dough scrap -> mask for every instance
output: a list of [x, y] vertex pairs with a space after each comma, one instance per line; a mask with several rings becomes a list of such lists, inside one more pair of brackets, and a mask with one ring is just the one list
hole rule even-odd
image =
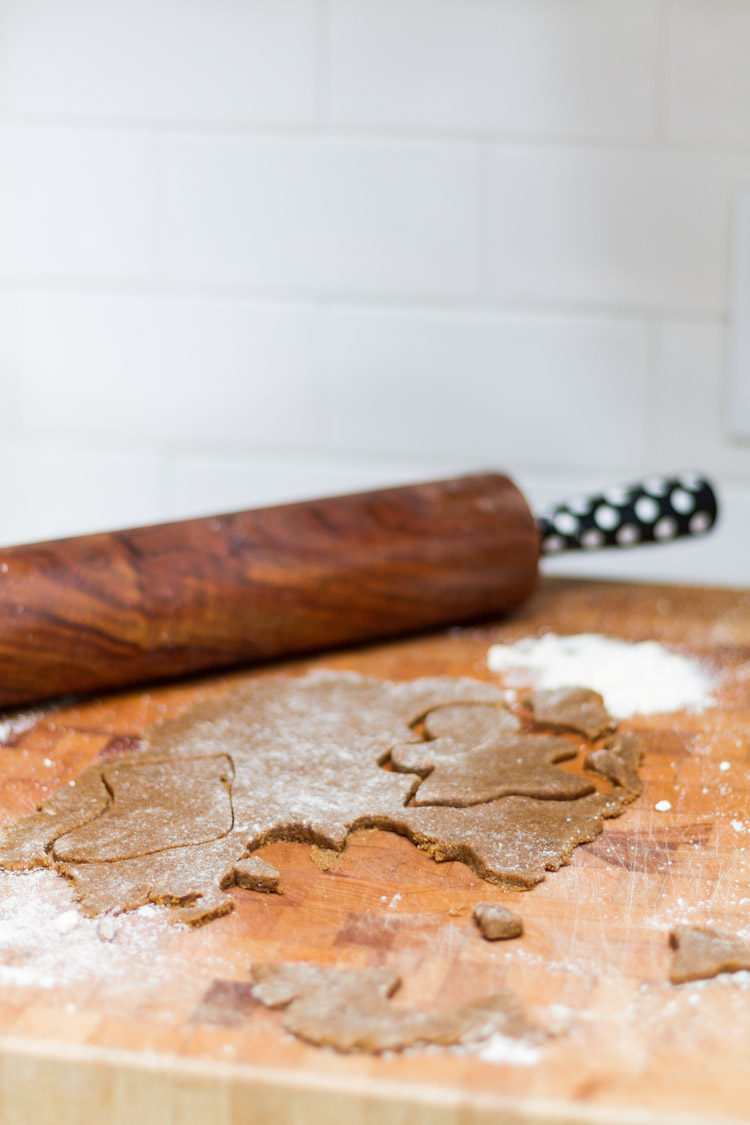
[[258, 964], [251, 968], [254, 996], [270, 1008], [285, 1008], [284, 1025], [290, 1031], [311, 1044], [333, 1047], [342, 1052], [378, 1052], [400, 1050], [420, 1044], [454, 1045], [476, 1043], [496, 1033], [519, 1038], [533, 1029], [514, 993], [507, 990], [497, 992], [479, 1002], [461, 1006], [446, 1012], [399, 1009], [388, 1002], [402, 983], [397, 973], [385, 968], [344, 971], [303, 963], [286, 962], [278, 964]]
[[500, 689], [471, 679], [437, 678], [390, 684], [350, 673], [320, 671], [299, 678], [281, 677], [252, 680], [147, 730], [143, 749], [90, 765], [72, 787], [64, 786], [33, 815], [6, 828], [0, 848], [0, 866], [14, 871], [46, 866], [70, 880], [83, 912], [90, 915], [135, 909], [149, 902], [172, 906], [174, 920], [195, 926], [234, 909], [226, 889], [247, 879], [251, 855], [266, 844], [285, 839], [315, 845], [327, 855], [343, 851], [350, 833], [361, 828], [380, 828], [404, 835], [438, 861], [460, 860], [493, 884], [529, 888], [568, 861], [575, 847], [598, 836], [605, 818], [618, 816], [637, 794], [638, 751], [622, 742], [611, 748], [621, 765], [594, 756], [591, 765], [613, 785], [606, 793], [555, 764], [574, 755], [575, 744], [547, 733], [528, 734], [506, 709]]
[[281, 893], [279, 872], [269, 863], [258, 856], [254, 856], [247, 859], [241, 860], [235, 864], [232, 871], [234, 884], [242, 888], [263, 892]]
[[492, 941], [513, 939], [522, 935], [523, 931], [523, 921], [521, 917], [502, 905], [496, 903], [484, 902], [476, 905], [473, 911], [473, 916], [482, 935], [486, 939]]
[[643, 745], [638, 736], [628, 733], [618, 733], [614, 737], [607, 739], [601, 749], [589, 752], [584, 759], [585, 767], [602, 777], [629, 794], [631, 801], [642, 793], [643, 783], [637, 772], [644, 755]]
[[669, 945], [674, 952], [669, 978], [671, 983], [676, 984], [711, 978], [725, 972], [731, 973], [750, 969], [750, 943], [734, 937], [720, 934], [709, 928], [681, 925], [674, 928], [669, 934]]
[[571, 686], [557, 689], [539, 690], [532, 692], [522, 702], [532, 710], [535, 722], [541, 725], [570, 730], [584, 734], [588, 739], [592, 740], [615, 728], [616, 722], [607, 711], [601, 694], [585, 687]]

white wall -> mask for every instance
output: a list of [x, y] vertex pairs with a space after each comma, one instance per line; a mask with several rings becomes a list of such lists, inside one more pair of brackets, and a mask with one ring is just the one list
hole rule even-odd
[[0, 542], [9, 543], [492, 467], [510, 469], [535, 505], [651, 472], [697, 467], [718, 479], [726, 511], [720, 532], [699, 543], [554, 562], [549, 569], [750, 585], [750, 445], [728, 440], [722, 423], [733, 200], [750, 182], [750, 3], [735, 0], [0, 0], [0, 471]]

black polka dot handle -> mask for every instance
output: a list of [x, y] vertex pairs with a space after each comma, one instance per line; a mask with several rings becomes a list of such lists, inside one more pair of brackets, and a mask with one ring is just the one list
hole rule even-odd
[[631, 547], [648, 543], [673, 541], [678, 538], [702, 535], [711, 530], [717, 520], [718, 504], [714, 489], [703, 477], [691, 472], [684, 472], [675, 477], [654, 476], [632, 485], [607, 488], [601, 494], [577, 498], [553, 507], [539, 517], [537, 521], [542, 540], [542, 554], [551, 555], [571, 550], [590, 550], [608, 547]]

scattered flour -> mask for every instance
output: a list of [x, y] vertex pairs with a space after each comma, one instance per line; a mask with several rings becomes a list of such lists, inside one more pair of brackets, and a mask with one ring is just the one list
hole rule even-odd
[[549, 633], [537, 638], [524, 638], [512, 645], [492, 645], [487, 654], [487, 666], [494, 672], [510, 672], [505, 681], [514, 687], [531, 678], [536, 687], [548, 689], [569, 686], [586, 686], [601, 693], [610, 712], [618, 717], [682, 710], [700, 711], [713, 703], [710, 678], [695, 661], [670, 651], [655, 641], [633, 643], [597, 634], [562, 636]]
[[51, 706], [44, 709], [24, 710], [16, 712], [0, 714], [0, 745], [4, 744], [13, 736], [30, 729], [43, 719], [46, 714], [52, 709]]
[[541, 1054], [539, 1047], [522, 1039], [516, 1039], [500, 1034], [494, 1034], [482, 1046], [478, 1054], [483, 1061], [497, 1063], [506, 1063], [514, 1065], [530, 1066], [538, 1063]]
[[76, 909], [71, 909], [60, 914], [55, 920], [55, 927], [60, 934], [69, 934], [79, 923], [81, 916]]
[[[147, 908], [123, 915], [112, 921], [112, 940], [101, 933], [101, 927], [108, 933], [107, 918], [86, 918], [74, 907], [70, 887], [51, 872], [42, 870], [29, 873], [0, 873], [0, 986], [18, 986], [49, 989], [85, 980], [98, 979], [112, 988], [131, 991], [142, 981], [144, 989], [151, 990], [155, 983], [171, 976], [179, 968], [170, 959], [168, 950], [176, 930], [166, 917], [167, 911]], [[143, 973], [143, 966], [148, 966], [148, 974]]]

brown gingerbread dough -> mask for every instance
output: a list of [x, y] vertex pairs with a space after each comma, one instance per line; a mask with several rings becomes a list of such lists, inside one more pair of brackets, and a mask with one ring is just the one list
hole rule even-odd
[[422, 1044], [452, 1045], [476, 1043], [496, 1033], [518, 1038], [533, 1029], [514, 994], [506, 990], [495, 993], [479, 1002], [462, 1006], [445, 1012], [399, 1009], [388, 1001], [401, 985], [400, 977], [390, 969], [384, 968], [344, 971], [304, 963], [256, 964], [251, 970], [255, 997], [270, 1008], [285, 1008], [284, 1025], [290, 1032], [313, 1044], [333, 1047], [342, 1052], [376, 1052], [400, 1050]]
[[674, 984], [712, 978], [722, 973], [750, 970], [750, 943], [737, 938], [720, 934], [712, 929], [682, 925], [674, 928], [669, 934], [669, 945], [674, 950], [669, 980]]
[[593, 740], [616, 727], [615, 721], [606, 710], [602, 695], [585, 687], [572, 686], [555, 689], [534, 691], [524, 698], [523, 702], [533, 713], [535, 722], [540, 725], [575, 731], [584, 734], [588, 739]]
[[633, 774], [635, 755], [623, 745], [610, 751], [624, 762], [622, 771], [599, 769], [615, 786], [604, 793], [554, 764], [572, 756], [576, 747], [561, 738], [521, 732], [496, 687], [468, 679], [434, 678], [394, 684], [346, 673], [316, 672], [300, 678], [267, 678], [243, 683], [219, 699], [200, 704], [145, 732], [145, 749], [87, 767], [72, 788], [64, 786], [32, 816], [6, 828], [0, 848], [0, 866], [14, 870], [48, 866], [70, 880], [85, 914], [134, 909], [149, 902], [174, 906], [174, 920], [196, 925], [233, 909], [233, 899], [223, 891], [244, 879], [250, 854], [271, 841], [293, 840], [340, 852], [352, 831], [369, 827], [396, 831], [439, 860], [461, 860], [487, 880], [505, 886], [530, 887], [569, 860], [574, 847], [599, 835], [604, 818], [618, 816], [637, 793]]
[[281, 893], [279, 872], [269, 863], [258, 856], [253, 856], [235, 863], [232, 870], [232, 879], [223, 884], [227, 886], [236, 885], [245, 889], [269, 893]]
[[473, 911], [473, 916], [482, 935], [486, 939], [492, 941], [513, 939], [522, 935], [523, 931], [523, 922], [520, 916], [500, 904], [487, 902], [476, 904]]
[[642, 781], [638, 774], [638, 769], [643, 759], [643, 746], [638, 736], [628, 733], [618, 733], [605, 741], [602, 748], [588, 753], [584, 759], [586, 768], [636, 797], [641, 794], [643, 787]]
[[471, 806], [513, 795], [533, 797], [545, 800], [571, 800], [595, 791], [594, 783], [555, 768], [556, 763], [575, 758], [577, 751], [572, 743], [563, 739], [518, 733], [520, 725], [513, 715], [490, 705], [446, 706], [435, 710], [426, 717], [424, 725], [427, 742], [397, 746], [391, 751], [391, 761], [395, 769], [424, 777], [414, 798], [416, 806], [448, 805], [454, 807]]

